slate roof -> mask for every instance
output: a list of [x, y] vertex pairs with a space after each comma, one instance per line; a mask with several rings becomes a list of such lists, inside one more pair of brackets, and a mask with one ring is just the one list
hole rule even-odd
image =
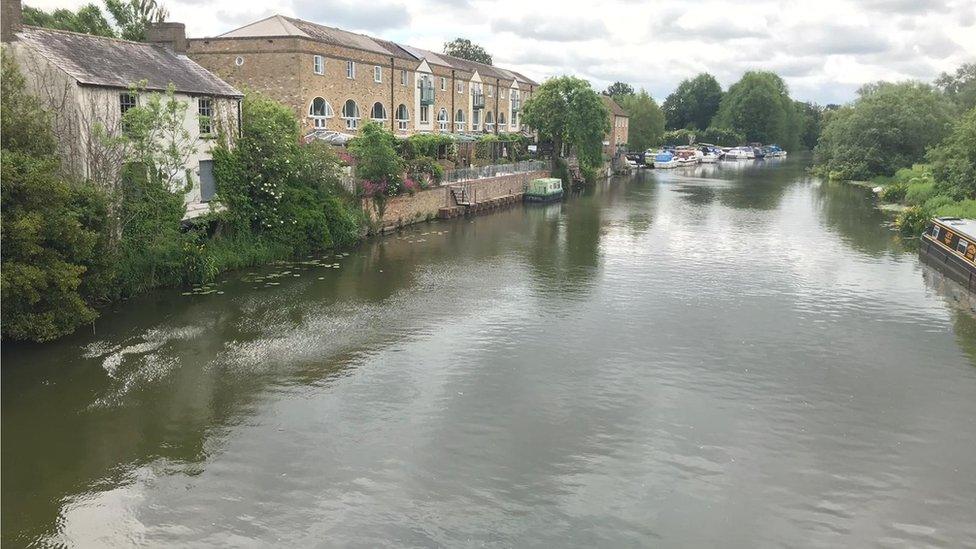
[[145, 88], [151, 90], [166, 90], [171, 83], [178, 92], [193, 94], [232, 97], [243, 97], [240, 92], [187, 57], [161, 46], [38, 27], [25, 26], [17, 35], [19, 42], [35, 51], [74, 78], [80, 85], [126, 88], [145, 80]]
[[428, 63], [447, 67], [472, 73], [476, 71], [484, 78], [497, 78], [508, 80], [516, 79], [520, 82], [538, 86], [538, 83], [520, 73], [499, 67], [470, 61], [451, 56], [364, 35], [295, 18], [278, 15], [274, 15], [220, 35], [219, 38], [269, 37], [276, 36], [302, 36], [333, 45], [349, 47], [395, 57], [416, 60], [426, 59]]
[[606, 95], [601, 94], [601, 98], [602, 98], [605, 104], [613, 115], [620, 117], [625, 117], [629, 118], [629, 116], [625, 110], [611, 97]]

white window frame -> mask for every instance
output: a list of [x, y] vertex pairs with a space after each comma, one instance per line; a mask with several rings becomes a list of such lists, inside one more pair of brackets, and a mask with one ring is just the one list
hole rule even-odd
[[473, 113], [471, 127], [473, 132], [480, 131], [481, 122], [480, 109], [475, 109]]
[[346, 75], [347, 79], [355, 79], [356, 75], [356, 65], [355, 61], [347, 60]]
[[[385, 110], [385, 105], [381, 102], [375, 102], [371, 108], [370, 115], [370, 119], [377, 122], [385, 122], [387, 119], [387, 114]], [[374, 116], [375, 108], [378, 104], [382, 110], [382, 118], [377, 118]]]
[[485, 116], [485, 120], [484, 124], [485, 130], [490, 133], [494, 131], [495, 120], [494, 115], [492, 111], [487, 111]]
[[[464, 114], [463, 110], [458, 110], [455, 116], [455, 121], [454, 119], [455, 127], [455, 131], [459, 132], [463, 132], [465, 129], [465, 123]], [[461, 116], [456, 116], [459, 114]]]
[[213, 114], [214, 108], [214, 99], [211, 97], [197, 97], [198, 115], [198, 126], [200, 137], [211, 136], [213, 132], [214, 120]]
[[462, 94], [464, 93], [464, 82], [462, 81], [457, 81], [456, 84], [456, 89], [457, 93]]
[[380, 66], [374, 66], [374, 82], [377, 83], [382, 83], [382, 67]]
[[408, 74], [406, 69], [401, 69], [400, 74], [400, 84], [404, 86], [405, 86], [409, 85], [409, 81]]
[[442, 91], [446, 91], [447, 87], [447, 78], [445, 77], [440, 77], [440, 90]]
[[313, 55], [313, 74], [324, 75], [325, 71], [325, 61], [323, 55]]
[[502, 131], [507, 128], [507, 124], [504, 116], [504, 112], [500, 112], [496, 117], [499, 131]]
[[[350, 99], [343, 103], [342, 112], [342, 117], [346, 122], [346, 129], [351, 130], [358, 130], [358, 123], [361, 118], [361, 113], [358, 105], [355, 101]], [[350, 117], [346, 111], [346, 107], [351, 101], [355, 107], [356, 113]]]
[[[438, 127], [441, 132], [445, 132], [449, 131], [449, 127], [450, 121], [449, 114], [446, 109], [442, 107], [438, 114]], [[443, 117], [441, 116], [443, 113]]]
[[[317, 130], [327, 128], [327, 121], [334, 116], [334, 112], [329, 102], [320, 96], [313, 98], [313, 99], [309, 107], [309, 117], [312, 121], [313, 128]], [[315, 114], [315, 99], [322, 99], [324, 106], [324, 114]]]
[[420, 114], [419, 116], [421, 124], [426, 125], [430, 123], [429, 111], [430, 109], [429, 105], [420, 105]]
[[493, 97], [493, 86], [489, 84], [487, 87], [487, 97]]
[[[400, 103], [397, 108], [396, 113], [395, 113], [398, 130], [403, 131], [407, 131], [409, 126], [409, 111], [405, 104]], [[401, 107], [406, 116], [405, 118], [401, 118]]]

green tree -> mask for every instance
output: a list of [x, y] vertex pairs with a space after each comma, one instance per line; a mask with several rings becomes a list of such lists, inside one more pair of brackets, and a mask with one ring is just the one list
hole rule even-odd
[[783, 80], [774, 73], [762, 71], [749, 71], [738, 82], [732, 85], [724, 96], [715, 119], [715, 125], [741, 133], [749, 142], [777, 143], [788, 150], [796, 149], [799, 145], [800, 127], [800, 117]]
[[10, 56], [3, 50], [0, 80], [0, 148], [0, 203], [2, 207], [2, 241], [0, 245], [0, 287], [2, 291], [2, 335], [6, 338], [45, 341], [73, 332], [77, 326], [91, 322], [98, 315], [84, 295], [84, 274], [99, 262], [98, 246], [106, 217], [104, 196], [91, 187], [67, 180], [61, 171], [47, 114], [25, 90], [24, 80]]
[[972, 107], [954, 126], [952, 133], [940, 144], [928, 151], [927, 156], [939, 189], [957, 199], [976, 199], [976, 107]]
[[98, 6], [94, 4], [87, 4], [74, 12], [68, 9], [56, 9], [49, 13], [43, 10], [27, 6], [23, 6], [23, 19], [25, 24], [35, 26], [63, 30], [108, 37], [116, 37], [116, 33]]
[[976, 106], [976, 63], [967, 63], [959, 67], [954, 74], [943, 73], [935, 80], [934, 84], [956, 104], [963, 112]]
[[642, 151], [650, 147], [660, 144], [665, 129], [665, 118], [661, 109], [650, 95], [643, 89], [635, 95], [626, 95], [618, 100], [629, 116], [628, 139], [631, 150]]
[[106, 8], [112, 16], [118, 29], [121, 38], [134, 41], [146, 41], [146, 30], [154, 23], [164, 22], [169, 15], [167, 9], [153, 0], [105, 0]]
[[560, 155], [564, 145], [576, 154], [582, 168], [598, 166], [602, 158], [602, 144], [604, 135], [610, 131], [609, 112], [597, 93], [592, 89], [588, 81], [570, 76], [553, 77], [541, 85], [523, 107], [523, 123], [537, 130], [541, 140], [550, 140], [554, 145], [555, 156]]
[[814, 103], [796, 101], [794, 105], [798, 113], [800, 120], [800, 143], [805, 149], [812, 150], [814, 149], [818, 141], [823, 128], [824, 108]]
[[634, 95], [635, 91], [633, 87], [626, 83], [617, 81], [609, 86], [604, 93], [604, 94], [617, 99], [626, 96]]
[[664, 112], [668, 129], [678, 129], [683, 128], [706, 129], [719, 108], [722, 97], [722, 89], [716, 79], [708, 73], [701, 73], [693, 79], [687, 79], [681, 82], [676, 91], [666, 98], [662, 108]]
[[863, 87], [857, 99], [850, 105], [827, 113], [823, 131], [815, 151], [815, 158], [822, 171], [837, 179], [867, 179], [877, 175], [891, 175], [900, 168], [908, 167], [923, 160], [927, 148], [940, 142], [949, 134], [952, 108], [946, 97], [927, 84], [909, 81], [900, 83], [881, 83]]
[[243, 101], [241, 134], [232, 150], [223, 141], [214, 151], [214, 173], [217, 186], [217, 201], [228, 208], [225, 214], [231, 228], [238, 236], [268, 240], [286, 248], [292, 255], [350, 244], [359, 238], [360, 219], [357, 209], [339, 188], [339, 167], [337, 158], [327, 145], [316, 143], [301, 146], [299, 122], [291, 109], [258, 93], [248, 93]]
[[473, 43], [468, 39], [460, 37], [444, 44], [443, 53], [466, 60], [492, 65], [492, 56], [481, 46]]

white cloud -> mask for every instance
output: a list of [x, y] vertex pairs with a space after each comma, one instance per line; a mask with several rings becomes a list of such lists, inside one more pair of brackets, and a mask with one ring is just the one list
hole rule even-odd
[[[445, 42], [461, 35], [485, 47], [499, 65], [509, 66], [540, 80], [557, 74], [574, 74], [590, 79], [597, 90], [616, 80], [626, 81], [662, 100], [680, 81], [704, 70], [713, 73], [726, 88], [746, 70], [763, 69], [780, 72], [796, 98], [824, 103], [850, 101], [859, 85], [880, 79], [930, 79], [976, 57], [976, 2], [969, 0], [767, 0], [739, 1], [697, 0], [693, 4], [668, 0], [608, 0], [597, 4], [587, 0], [376, 0], [369, 2], [355, 0], [163, 0], [174, 21], [186, 22], [190, 36], [214, 36], [271, 13], [290, 15], [439, 51]], [[76, 8], [93, 0], [25, 0], [31, 6], [49, 9], [59, 7]]]

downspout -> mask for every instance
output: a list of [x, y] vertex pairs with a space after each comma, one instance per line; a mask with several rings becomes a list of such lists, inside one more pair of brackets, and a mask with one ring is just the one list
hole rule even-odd
[[243, 134], [242, 125], [242, 99], [237, 99], [237, 131], [238, 139], [242, 138]]
[[494, 110], [494, 117], [493, 130], [496, 136], [498, 133], [498, 122], [499, 104], [499, 100], [500, 86], [499, 88], [500, 80], [496, 77], [496, 84], [494, 92], [495, 105]]
[[452, 133], [456, 132], [455, 109], [455, 97], [456, 91], [455, 74], [455, 70], [452, 69], [451, 74], [451, 87], [450, 91], [451, 99], [451, 123], [452, 121], [451, 129]]
[[392, 117], [396, 116], [396, 108], [393, 104], [397, 101], [393, 97], [393, 81], [396, 77], [395, 75], [396, 71], [395, 66], [393, 63], [393, 57], [391, 54], [390, 59], [390, 130], [396, 136], [396, 130], [393, 126], [395, 123]]

